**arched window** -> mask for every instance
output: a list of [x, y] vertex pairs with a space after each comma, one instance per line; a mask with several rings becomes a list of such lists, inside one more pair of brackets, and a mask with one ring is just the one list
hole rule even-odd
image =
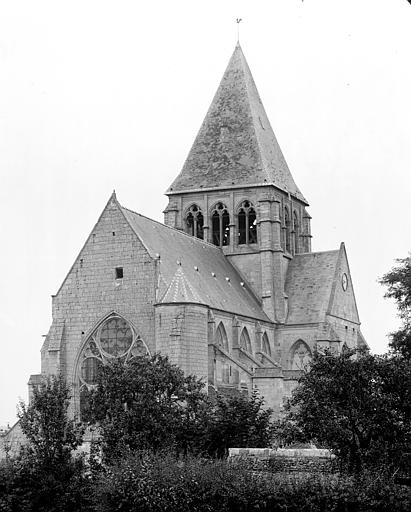
[[223, 324], [220, 322], [216, 331], [215, 339], [216, 344], [221, 347], [228, 352], [229, 350], [228, 340], [227, 336], [226, 331]]
[[187, 233], [193, 236], [198, 238], [203, 239], [204, 234], [204, 230], [203, 228], [204, 224], [204, 220], [203, 215], [200, 208], [195, 204], [190, 207], [186, 216], [186, 229]]
[[257, 228], [256, 215], [255, 210], [252, 204], [248, 201], [244, 201], [241, 205], [238, 214], [238, 245], [249, 244], [253, 244], [257, 243]]
[[126, 320], [117, 315], [113, 314], [106, 319], [89, 337], [82, 350], [78, 361], [77, 372], [77, 376], [80, 393], [80, 418], [84, 421], [88, 421], [89, 407], [89, 398], [90, 390], [94, 388], [98, 382], [98, 377], [102, 366], [107, 362], [115, 359], [128, 360], [134, 357], [147, 354], [148, 350], [145, 344]]
[[284, 214], [285, 234], [285, 247], [286, 251], [290, 252], [291, 246], [290, 248], [291, 242], [290, 238], [291, 230], [291, 226], [289, 213], [287, 208], [284, 209]]
[[270, 356], [271, 356], [271, 350], [269, 340], [266, 332], [263, 336], [262, 339], [262, 352]]
[[240, 347], [249, 353], [252, 354], [251, 342], [250, 339], [247, 329], [244, 327], [241, 333], [240, 340]]
[[219, 202], [215, 207], [212, 212], [211, 216], [212, 230], [212, 244], [219, 246], [225, 246], [229, 245], [230, 239], [230, 218], [227, 207], [223, 203]]
[[299, 251], [299, 227], [298, 216], [296, 211], [295, 210], [293, 215], [294, 231], [294, 252], [296, 255]]
[[303, 340], [298, 340], [291, 349], [291, 369], [296, 370], [304, 370], [310, 362], [311, 358], [311, 352], [307, 344]]

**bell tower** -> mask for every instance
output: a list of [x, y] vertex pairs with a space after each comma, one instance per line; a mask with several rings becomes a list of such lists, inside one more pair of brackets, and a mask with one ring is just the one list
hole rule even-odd
[[272, 320], [281, 323], [286, 319], [287, 298], [284, 293], [284, 282], [288, 263], [295, 253], [311, 252], [310, 217], [306, 210], [308, 203], [296, 185], [272, 129], [241, 47], [237, 44], [207, 114], [181, 171], [166, 193], [169, 198], [169, 203], [164, 213], [166, 224], [219, 246], [229, 260], [241, 273], [247, 283], [261, 300], [264, 310]]

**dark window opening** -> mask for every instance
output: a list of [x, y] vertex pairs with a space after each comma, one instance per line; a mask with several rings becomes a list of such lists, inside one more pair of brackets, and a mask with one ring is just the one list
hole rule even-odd
[[212, 227], [212, 244], [219, 246], [228, 246], [230, 242], [230, 217], [226, 206], [222, 203], [218, 203], [213, 211], [211, 219]]
[[256, 214], [254, 209], [252, 205], [249, 201], [244, 201], [242, 204], [238, 214], [238, 245], [253, 244], [257, 243], [257, 227]]
[[204, 223], [204, 219], [200, 208], [196, 205], [192, 205], [190, 208], [188, 213], [186, 217], [186, 232], [192, 236], [203, 239], [204, 233], [204, 228], [203, 230]]
[[123, 277], [123, 268], [121, 267], [117, 267], [115, 270], [116, 279], [122, 279]]
[[296, 255], [299, 251], [299, 228], [298, 217], [296, 212], [294, 212], [294, 252]]
[[291, 232], [290, 219], [289, 214], [287, 208], [285, 208], [284, 216], [285, 228], [285, 248], [287, 252], [291, 252], [291, 243], [290, 236]]

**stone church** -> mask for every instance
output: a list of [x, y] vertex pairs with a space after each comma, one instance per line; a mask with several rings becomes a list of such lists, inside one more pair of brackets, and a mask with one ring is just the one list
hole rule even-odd
[[308, 203], [294, 181], [272, 129], [241, 48], [237, 45], [198, 134], [181, 171], [167, 191], [168, 201], [162, 224], [121, 205], [113, 193], [64, 281], [52, 299], [52, 324], [41, 350], [41, 375], [31, 375], [29, 385], [36, 385], [44, 375], [62, 372], [73, 389], [72, 412], [80, 415], [87, 401], [87, 391], [95, 385], [100, 366], [115, 358], [128, 359], [146, 353], [164, 353], [187, 374], [194, 374], [208, 382], [208, 392], [258, 391], [278, 415], [284, 397], [290, 394], [314, 349], [327, 347], [337, 352], [345, 345], [349, 347], [366, 346], [363, 338], [344, 244], [334, 251], [312, 252]]

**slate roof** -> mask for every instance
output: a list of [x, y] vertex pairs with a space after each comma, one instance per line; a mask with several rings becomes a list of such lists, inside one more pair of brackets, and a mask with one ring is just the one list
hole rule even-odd
[[215, 246], [193, 237], [173, 228], [164, 225], [119, 205], [130, 225], [154, 259], [160, 255], [159, 264], [160, 272], [157, 299], [159, 303], [194, 302], [204, 304], [214, 308], [266, 321], [270, 321], [263, 311], [257, 299], [246, 287], [241, 285], [242, 278], [225, 257], [221, 250]]
[[285, 292], [288, 297], [288, 314], [286, 323], [290, 324], [313, 323], [325, 320], [325, 316], [328, 308], [337, 264], [340, 250], [323, 252], [296, 254], [289, 264], [285, 285]]
[[234, 186], [274, 185], [307, 203], [294, 181], [270, 124], [249, 68], [240, 46], [237, 44], [218, 89], [181, 172], [166, 193], [171, 194], [198, 189], [219, 188], [230, 188]]

